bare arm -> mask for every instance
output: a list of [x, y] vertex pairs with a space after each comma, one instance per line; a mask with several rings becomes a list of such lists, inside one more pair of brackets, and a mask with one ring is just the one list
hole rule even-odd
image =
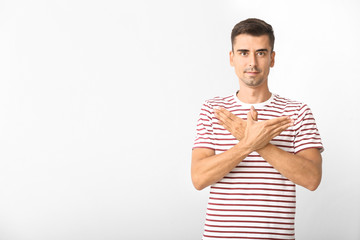
[[[296, 184], [300, 185], [312, 191], [316, 189], [320, 184], [322, 172], [322, 159], [319, 149], [313, 148], [303, 150], [294, 155], [283, 150], [271, 144], [267, 144], [264, 148], [255, 149], [263, 158], [283, 175]], [[242, 138], [244, 134], [240, 132], [245, 132], [243, 120], [224, 109], [219, 109], [216, 113], [222, 125], [238, 139]], [[257, 120], [257, 112], [252, 108], [252, 118]]]
[[240, 142], [230, 149], [220, 154], [215, 155], [215, 151], [210, 149], [202, 148], [197, 148], [193, 150], [192, 155], [191, 174], [194, 187], [198, 190], [201, 190], [206, 187], [220, 180], [240, 163], [251, 151], [245, 147]]
[[315, 148], [305, 149], [296, 154], [292, 154], [285, 151], [269, 143], [267, 146], [257, 151], [264, 159], [276, 169], [284, 176], [293, 182], [306, 188], [312, 191], [316, 190], [320, 183], [322, 174], [322, 158], [319, 150]]
[[[194, 149], [192, 155], [191, 173], [193, 184], [196, 189], [200, 190], [220, 180], [233, 169], [250, 153], [256, 149], [265, 147], [273, 137], [275, 137], [292, 124], [290, 119], [286, 117], [279, 117], [267, 121], [259, 122], [251, 121], [247, 123], [244, 133], [244, 137], [235, 146], [220, 154], [216, 155], [214, 150], [202, 148]], [[248, 114], [248, 119], [252, 117], [250, 111]]]

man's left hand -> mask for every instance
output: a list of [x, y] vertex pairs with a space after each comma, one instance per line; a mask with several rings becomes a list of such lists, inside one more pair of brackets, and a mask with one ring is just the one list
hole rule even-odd
[[[244, 136], [245, 129], [247, 125], [247, 121], [240, 118], [235, 115], [227, 110], [223, 108], [215, 108], [215, 115], [218, 119], [219, 120], [219, 124], [221, 125], [233, 135], [236, 139], [240, 141]], [[253, 120], [257, 121], [257, 112], [254, 108], [253, 105], [250, 110]]]

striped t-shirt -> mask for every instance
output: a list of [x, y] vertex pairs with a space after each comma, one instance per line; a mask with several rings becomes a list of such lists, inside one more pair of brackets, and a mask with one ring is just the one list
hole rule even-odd
[[[203, 235], [203, 239], [295, 239], [294, 225], [296, 200], [295, 193], [295, 184], [283, 176], [256, 152], [252, 152], [221, 180], [211, 186]], [[197, 127], [197, 135], [193, 148], [207, 148], [215, 150], [215, 154], [219, 154], [233, 147], [238, 141], [223, 127], [219, 123], [214, 114], [214, 107], [222, 107], [245, 120], [250, 109], [251, 105], [258, 111], [258, 122], [282, 116], [289, 116], [294, 120], [294, 124], [278, 136], [272, 139], [270, 143], [290, 153], [295, 154], [302, 150], [310, 148], [317, 148], [323, 150], [321, 140], [312, 112], [306, 104], [284, 98], [274, 94], [265, 102], [257, 104], [243, 104], [234, 94], [226, 97], [218, 97], [205, 101], [202, 107]]]

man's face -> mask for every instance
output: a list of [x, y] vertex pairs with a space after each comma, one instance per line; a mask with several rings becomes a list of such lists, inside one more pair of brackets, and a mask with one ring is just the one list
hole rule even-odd
[[245, 84], [249, 87], [257, 87], [268, 81], [267, 80], [270, 70], [270, 67], [273, 67], [274, 65], [275, 52], [271, 52], [271, 48], [268, 35], [257, 36], [253, 36], [246, 34], [239, 34], [235, 39], [233, 46], [233, 51], [230, 52], [230, 64], [235, 68], [235, 72], [238, 77], [240, 81], [240, 85]]

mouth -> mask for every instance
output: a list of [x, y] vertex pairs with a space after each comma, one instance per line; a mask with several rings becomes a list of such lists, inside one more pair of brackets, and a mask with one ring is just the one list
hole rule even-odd
[[247, 74], [252, 75], [256, 75], [260, 73], [261, 72], [244, 72]]

